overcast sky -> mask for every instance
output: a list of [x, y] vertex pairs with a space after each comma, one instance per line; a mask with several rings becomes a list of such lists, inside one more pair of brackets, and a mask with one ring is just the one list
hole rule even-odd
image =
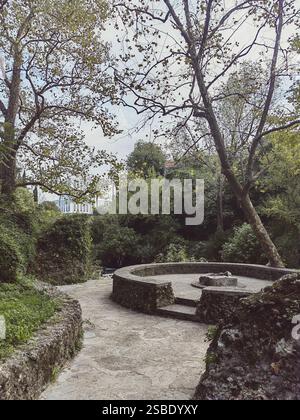
[[[101, 129], [92, 130], [91, 125], [85, 125], [84, 130], [86, 137], [86, 141], [89, 145], [94, 146], [100, 149], [104, 149], [117, 155], [121, 159], [125, 159], [128, 154], [133, 150], [135, 142], [140, 139], [145, 139], [146, 131], [139, 133], [134, 133], [134, 127], [136, 127], [139, 121], [139, 118], [134, 111], [128, 108], [120, 107], [114, 110], [120, 127], [123, 131], [123, 133], [111, 139], [104, 137]], [[254, 29], [250, 23], [246, 23], [246, 26], [243, 26], [243, 31], [238, 33], [239, 41], [241, 45], [243, 44], [247, 45], [254, 34]], [[114, 49], [119, 50], [120, 46], [116, 40], [117, 34], [113, 26], [108, 26], [104, 36], [104, 40], [110, 42], [112, 46], [112, 54], [114, 53]], [[272, 43], [274, 39], [274, 31], [264, 33], [264, 39]], [[284, 39], [286, 42], [290, 36], [294, 34], [292, 29], [289, 31], [285, 30]], [[230, 7], [237, 0], [224, 0], [225, 7]], [[247, 59], [251, 60], [255, 60], [257, 57], [254, 51], [253, 55], [249, 55]], [[300, 8], [300, 0], [296, 0], [296, 5]], [[165, 6], [161, 1], [161, 7], [165, 8]], [[162, 38], [162, 45], [166, 41]], [[157, 8], [160, 3], [156, 3]], [[172, 31], [169, 27], [168, 32]], [[179, 34], [174, 32], [175, 36]]]

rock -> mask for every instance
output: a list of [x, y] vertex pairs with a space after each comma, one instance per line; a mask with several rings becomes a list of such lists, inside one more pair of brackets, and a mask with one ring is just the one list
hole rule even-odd
[[206, 372], [202, 377], [195, 394], [195, 399], [204, 400], [300, 400], [300, 340], [293, 339], [292, 334], [294, 326], [293, 319], [300, 314], [300, 273], [286, 276], [261, 292], [240, 301], [230, 322], [220, 325], [219, 331], [212, 343], [209, 350], [209, 354], [214, 356], [207, 365]]

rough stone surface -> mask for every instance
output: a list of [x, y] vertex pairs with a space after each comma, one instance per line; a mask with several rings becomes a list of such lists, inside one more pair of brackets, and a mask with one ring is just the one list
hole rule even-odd
[[82, 307], [85, 321], [85, 335], [83, 348], [78, 355], [60, 375], [56, 383], [51, 385], [42, 395], [42, 399], [53, 400], [83, 400], [120, 399], [124, 400], [159, 399], [175, 400], [191, 398], [201, 375], [205, 368], [204, 358], [208, 347], [206, 340], [207, 327], [200, 324], [148, 315], [132, 311], [113, 302], [110, 298], [112, 283], [110, 279], [94, 280], [82, 285], [66, 286], [61, 289], [79, 300]]
[[59, 292], [54, 288], [40, 284], [39, 289], [43, 290], [50, 295], [60, 299], [62, 303], [60, 311], [44, 325], [44, 328], [38, 332], [30, 342], [22, 346], [6, 361], [0, 363], [0, 400], [32, 400], [37, 398], [46, 386], [53, 378], [58, 370], [62, 368], [66, 362], [75, 355], [80, 346], [82, 335], [82, 326], [81, 309], [79, 303], [75, 300]]
[[241, 301], [235, 313], [235, 319], [229, 324], [221, 326], [210, 347], [207, 358], [207, 369], [201, 380], [194, 398], [201, 400], [300, 400], [300, 341], [292, 337], [293, 321], [300, 313], [300, 273], [287, 276], [261, 292]]
[[223, 320], [230, 321], [235, 314], [236, 311], [241, 299], [245, 298], [254, 293], [254, 292], [236, 289], [227, 287], [223, 288], [219, 287], [210, 287], [203, 289], [202, 294], [200, 301], [197, 306], [196, 315], [197, 319], [201, 322], [209, 324], [217, 324]]
[[282, 269], [265, 266], [246, 264], [222, 263], [216, 263], [212, 262], [206, 263], [193, 263], [190, 262], [186, 263], [174, 263], [154, 264], [135, 266], [119, 270], [126, 274], [132, 274], [137, 277], [160, 276], [166, 274], [190, 274], [194, 273], [205, 274], [210, 272], [213, 273], [218, 273], [228, 271], [235, 276], [242, 276], [265, 280], [269, 280], [273, 281], [278, 280], [284, 275], [296, 273], [296, 270]]
[[127, 308], [140, 311], [146, 313], [153, 313], [157, 309], [161, 307], [173, 304], [175, 301], [175, 297], [173, 291], [171, 282], [152, 281], [150, 278], [148, 282], [143, 279], [138, 281], [115, 274], [113, 277], [113, 288], [112, 299], [116, 302]]
[[[239, 278], [242, 276], [257, 281], [257, 279], [270, 281], [274, 281], [286, 274], [291, 274], [297, 272], [292, 270], [279, 269], [262, 266], [240, 264], [218, 263], [169, 263], [165, 264], [156, 264], [142, 265], [122, 268], [115, 272], [113, 278], [113, 288], [112, 299], [116, 302], [128, 308], [146, 313], [155, 313], [157, 309], [174, 304], [175, 300], [173, 285], [171, 281], [171, 276], [182, 276], [194, 274], [200, 274], [228, 272]], [[238, 287], [242, 287], [242, 284], [238, 283]]]

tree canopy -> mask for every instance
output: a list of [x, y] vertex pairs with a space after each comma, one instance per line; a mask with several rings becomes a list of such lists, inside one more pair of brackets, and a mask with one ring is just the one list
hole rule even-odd
[[[86, 190], [94, 191], [98, 178], [95, 174], [101, 165], [109, 162], [111, 157], [106, 152], [97, 152], [86, 145], [83, 134], [83, 128], [86, 123], [102, 129], [104, 135], [110, 136], [118, 131], [112, 116], [108, 109], [108, 105], [114, 102], [115, 89], [108, 62], [109, 56], [108, 47], [101, 37], [108, 14], [107, 2], [100, 0], [87, 1], [83, 0], [11, 0], [2, 11], [0, 18], [0, 49], [2, 74], [0, 78], [0, 86], [1, 162], [0, 175], [3, 191], [7, 192], [19, 185], [38, 185], [47, 190], [62, 193], [68, 192], [78, 197]], [[17, 179], [17, 167], [26, 167], [26, 179]]]
[[137, 174], [140, 174], [146, 178], [152, 173], [155, 177], [155, 175], [163, 174], [166, 158], [160, 146], [150, 142], [139, 141], [135, 146], [134, 150], [129, 156], [127, 160], [127, 166], [129, 170]]
[[[288, 99], [287, 89], [282, 93], [280, 102], [276, 102], [276, 90], [285, 77], [293, 77], [295, 67], [286, 33], [299, 28], [299, 14], [295, 0], [261, 0], [234, 2], [224, 2], [220, 0], [183, 0], [178, 2], [146, 0], [141, 3], [136, 1], [114, 2], [112, 6], [116, 13], [116, 27], [119, 31], [121, 21], [124, 35], [119, 37], [123, 48], [119, 58], [119, 64], [115, 66], [116, 78], [121, 86], [120, 92], [122, 103], [136, 110], [137, 114], [144, 115], [144, 124], [151, 121], [157, 135], [169, 134], [173, 128], [170, 121], [175, 121], [176, 126], [186, 127], [193, 132], [200, 122], [211, 137], [221, 164], [221, 168], [272, 265], [282, 266], [283, 262], [270, 236], [264, 226], [251, 200], [251, 191], [261, 174], [258, 164], [266, 139], [269, 134], [297, 127], [300, 123], [299, 115], [290, 107], [285, 106]], [[224, 127], [221, 109], [225, 103], [229, 103], [227, 118], [237, 117], [230, 115], [230, 100], [239, 104], [240, 114], [239, 121], [232, 126], [233, 132], [228, 133], [228, 128]], [[232, 143], [229, 139], [229, 133], [235, 143], [235, 148], [240, 151], [244, 173], [242, 180], [235, 171], [235, 159], [231, 159]], [[252, 66], [246, 63], [251, 57], [255, 57], [257, 71], [254, 78]], [[203, 135], [198, 138], [199, 143], [203, 140]], [[245, 87], [245, 75], [248, 82]], [[242, 71], [244, 76], [239, 78]]]

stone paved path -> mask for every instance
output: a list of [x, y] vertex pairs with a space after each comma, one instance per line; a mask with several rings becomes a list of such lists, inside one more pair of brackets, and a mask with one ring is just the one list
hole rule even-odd
[[102, 279], [75, 286], [66, 286], [61, 289], [81, 302], [85, 324], [84, 347], [79, 354], [60, 375], [55, 383], [49, 386], [40, 398], [45, 400], [118, 399], [128, 400], [133, 399], [191, 399], [204, 368], [204, 359], [208, 345], [205, 341], [207, 326], [189, 322], [151, 316], [130, 311], [115, 304], [109, 299], [112, 287], [111, 280], [107, 279]]

